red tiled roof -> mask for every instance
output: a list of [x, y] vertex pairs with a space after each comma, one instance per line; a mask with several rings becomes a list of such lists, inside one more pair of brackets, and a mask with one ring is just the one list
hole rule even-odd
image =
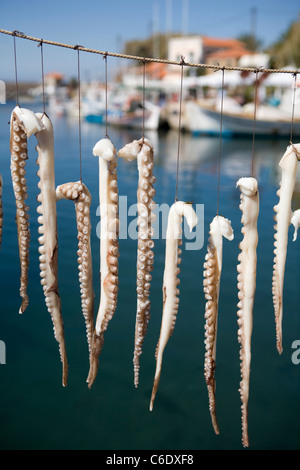
[[202, 37], [204, 47], [223, 48], [241, 47], [244, 46], [242, 42], [236, 39], [229, 38], [229, 39], [216, 38], [205, 36]]
[[[159, 79], [164, 77], [167, 73], [167, 65], [163, 63], [151, 62], [145, 64], [145, 72], [153, 77]], [[142, 66], [138, 68], [137, 73], [139, 74], [143, 74], [143, 66]]]
[[245, 55], [253, 54], [252, 52], [244, 48], [240, 47], [236, 47], [234, 48], [230, 48], [223, 50], [218, 50], [211, 53], [207, 55], [207, 59], [228, 58], [228, 57], [233, 58], [239, 58]]
[[64, 75], [59, 72], [50, 72], [46, 74], [46, 77], [54, 78], [55, 79], [60, 80], [64, 78]]

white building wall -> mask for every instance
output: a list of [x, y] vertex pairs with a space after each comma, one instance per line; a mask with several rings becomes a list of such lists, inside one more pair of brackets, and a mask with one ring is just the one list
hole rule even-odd
[[168, 60], [180, 62], [183, 55], [185, 62], [196, 63], [202, 62], [203, 58], [203, 44], [201, 36], [193, 36], [189, 37], [185, 37], [171, 38], [168, 44]]

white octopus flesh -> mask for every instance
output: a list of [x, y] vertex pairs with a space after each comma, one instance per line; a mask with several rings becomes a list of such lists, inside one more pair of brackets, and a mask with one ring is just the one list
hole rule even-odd
[[22, 303], [18, 313], [22, 314], [28, 306], [29, 302], [27, 290], [28, 284], [29, 256], [30, 233], [29, 208], [26, 203], [27, 196], [26, 161], [28, 159], [27, 140], [32, 134], [35, 134], [44, 128], [43, 123], [37, 118], [33, 112], [27, 109], [18, 106], [12, 111], [10, 123], [10, 141], [11, 163], [11, 175], [16, 204], [16, 219], [18, 238], [20, 266], [21, 271], [20, 280], [20, 295], [22, 299]]
[[57, 200], [66, 199], [74, 202], [75, 204], [78, 238], [78, 264], [82, 311], [85, 321], [87, 340], [91, 365], [92, 338], [94, 327], [94, 301], [93, 278], [91, 242], [91, 224], [90, 217], [91, 195], [86, 186], [80, 181], [68, 183], [61, 185], [56, 188], [56, 196]]
[[170, 337], [173, 333], [179, 306], [179, 291], [178, 286], [180, 282], [178, 276], [181, 270], [178, 266], [181, 262], [180, 256], [183, 251], [179, 248], [182, 244], [182, 227], [183, 217], [185, 217], [191, 232], [198, 222], [198, 218], [191, 204], [180, 201], [177, 201], [171, 206], [168, 219], [166, 238], [166, 242], [165, 265], [163, 283], [163, 311], [160, 335], [156, 351], [156, 368], [152, 393], [150, 403], [150, 411], [152, 411], [155, 398], [158, 389], [161, 373], [163, 356], [164, 350]]
[[204, 269], [204, 290], [206, 302], [205, 311], [205, 349], [206, 347], [204, 368], [209, 400], [209, 406], [213, 427], [216, 434], [219, 434], [219, 428], [217, 420], [215, 392], [216, 388], [215, 378], [216, 358], [217, 332], [219, 300], [220, 284], [222, 269], [223, 247], [223, 237], [231, 241], [233, 240], [234, 236], [230, 221], [222, 216], [217, 215], [213, 220], [210, 226], [208, 250], [205, 258]]
[[154, 242], [152, 238], [154, 234], [152, 223], [155, 219], [153, 212], [155, 205], [153, 198], [155, 194], [154, 184], [156, 179], [153, 175], [153, 169], [154, 165], [153, 160], [154, 156], [152, 143], [146, 138], [133, 141], [118, 152], [118, 156], [128, 161], [137, 160], [139, 177], [137, 194], [138, 218], [138, 242], [137, 265], [137, 303], [134, 354], [133, 360], [134, 370], [134, 384], [137, 388], [139, 383], [140, 362], [140, 358], [150, 319], [150, 315], [151, 303], [149, 297], [152, 277], [151, 272], [153, 270], [154, 258]]
[[115, 314], [117, 303], [119, 278], [118, 274], [119, 240], [118, 242], [119, 228], [118, 199], [117, 164], [117, 151], [108, 137], [99, 141], [94, 147], [93, 152], [94, 156], [99, 157], [99, 194], [101, 225], [100, 242], [100, 281], [101, 285], [100, 300], [92, 342], [92, 350], [91, 365], [87, 381], [90, 389], [96, 379], [99, 363], [99, 357], [103, 348], [104, 334], [107, 329], [108, 324]]
[[295, 185], [298, 159], [300, 159], [300, 144], [296, 144], [288, 147], [279, 164], [282, 173], [280, 187], [277, 193], [279, 197], [279, 203], [274, 207], [275, 215], [275, 227], [274, 256], [273, 281], [272, 288], [276, 327], [276, 343], [278, 352], [281, 354], [283, 350], [282, 343], [283, 296], [285, 271], [287, 251], [289, 227], [292, 223], [295, 227], [294, 242], [297, 237], [297, 231], [300, 224], [300, 209], [292, 213], [291, 208], [293, 194]]
[[242, 442], [244, 447], [249, 447], [248, 426], [248, 409], [251, 355], [251, 341], [253, 325], [253, 312], [256, 288], [257, 254], [258, 236], [257, 223], [259, 212], [259, 193], [257, 180], [252, 177], [240, 179], [237, 184], [241, 192], [241, 201], [240, 208], [242, 212], [242, 230], [243, 238], [240, 245], [239, 263], [237, 267], [238, 275], [238, 295], [239, 299], [238, 308], [238, 338], [240, 345], [241, 377], [240, 388], [242, 419]]
[[55, 177], [54, 156], [54, 140], [52, 123], [46, 114], [37, 113], [37, 117], [43, 125], [44, 130], [36, 133], [38, 143], [37, 147], [38, 155], [37, 163], [39, 167], [37, 174], [40, 180], [38, 184], [40, 191], [37, 199], [40, 204], [37, 209], [38, 214], [39, 232], [40, 236], [38, 240], [40, 245], [39, 249], [40, 257], [40, 270], [41, 282], [45, 297], [45, 301], [53, 323], [54, 335], [58, 343], [62, 365], [62, 382], [63, 386], [67, 385], [68, 368], [64, 332], [64, 327], [61, 312], [61, 302], [58, 289], [58, 249], [57, 226], [56, 195]]

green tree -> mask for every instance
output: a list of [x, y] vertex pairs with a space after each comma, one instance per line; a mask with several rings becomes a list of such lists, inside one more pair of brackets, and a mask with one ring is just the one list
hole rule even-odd
[[262, 41], [258, 39], [254, 36], [251, 34], [244, 34], [240, 36], [237, 39], [243, 43], [247, 49], [253, 52], [256, 52], [260, 50], [262, 45]]
[[300, 65], [300, 20], [292, 23], [287, 30], [278, 41], [269, 48], [268, 53], [270, 54], [272, 67], [280, 68], [289, 65], [293, 65], [298, 68]]

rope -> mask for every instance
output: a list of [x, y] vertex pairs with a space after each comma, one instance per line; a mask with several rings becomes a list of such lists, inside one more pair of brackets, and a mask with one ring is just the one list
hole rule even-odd
[[[184, 62], [184, 65], [180, 62], [163, 59], [152, 58], [148, 58], [124, 54], [110, 52], [87, 48], [79, 45], [78, 50], [89, 53], [98, 54], [104, 56], [108, 56], [143, 62], [143, 61], [171, 65], [183, 66], [207, 69], [222, 70], [248, 72], [257, 72], [257, 68], [251, 67], [222, 66], [221, 64], [214, 65], [198, 63], [194, 63]], [[44, 44], [46, 44], [69, 49], [74, 49], [75, 46], [58, 42], [32, 37], [16, 31], [11, 31], [0, 29], [0, 33], [40, 43], [42, 40]], [[300, 74], [300, 70], [288, 70], [264, 68], [259, 68], [259, 71], [265, 73], [275, 73], [296, 74]]]

